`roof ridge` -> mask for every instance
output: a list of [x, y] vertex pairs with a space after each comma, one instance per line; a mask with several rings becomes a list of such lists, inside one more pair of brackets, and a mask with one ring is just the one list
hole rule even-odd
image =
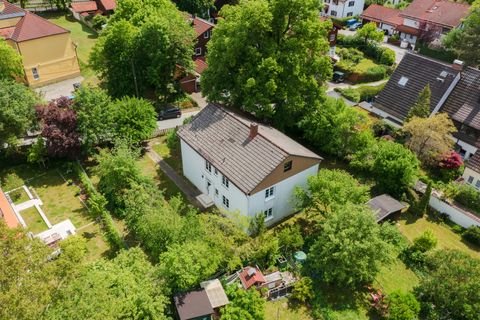
[[24, 9], [22, 9], [26, 12], [26, 16], [29, 15], [31, 15], [42, 20], [47, 23], [55, 26], [59, 28], [64, 30], [65, 32], [70, 33], [71, 33], [71, 31], [65, 28], [50, 21], [49, 20], [42, 17], [41, 16]]
[[450, 68], [453, 69], [452, 64], [429, 57], [426, 56], [415, 52], [408, 52], [407, 50], [406, 54], [409, 55], [415, 56], [423, 59], [426, 60], [434, 62]]

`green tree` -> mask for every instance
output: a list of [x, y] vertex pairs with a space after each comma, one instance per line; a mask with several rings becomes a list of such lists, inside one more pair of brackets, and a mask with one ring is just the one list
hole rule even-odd
[[213, 275], [218, 269], [222, 260], [222, 256], [220, 252], [214, 250], [206, 243], [202, 241], [190, 241], [183, 244], [175, 244], [169, 247], [168, 250], [160, 255], [159, 270], [160, 275], [167, 281], [170, 287], [177, 291], [186, 290], [190, 289], [197, 285], [202, 281]]
[[38, 100], [35, 94], [27, 87], [22, 84], [7, 80], [0, 80], [0, 146], [6, 143], [11, 144], [15, 144], [18, 138], [26, 134], [26, 131], [34, 126], [35, 122], [35, 112], [34, 107]]
[[432, 166], [436, 166], [444, 155], [451, 150], [454, 144], [454, 140], [451, 138], [452, 134], [456, 132], [456, 128], [446, 113], [439, 113], [427, 118], [414, 117], [408, 122], [404, 124], [403, 131], [408, 134], [408, 139], [406, 145], [409, 149], [413, 151], [424, 164]]
[[152, 104], [146, 100], [129, 97], [125, 97], [120, 100], [115, 101], [112, 107], [113, 112], [112, 117], [115, 124], [115, 138], [125, 140], [129, 143], [137, 144], [150, 138], [153, 132], [157, 126], [156, 121], [156, 113]]
[[469, 15], [463, 20], [462, 28], [455, 28], [451, 30], [443, 40], [445, 46], [451, 49], [466, 63], [476, 67], [480, 65], [480, 1], [476, 0], [473, 4], [470, 9]]
[[421, 303], [422, 309], [421, 314], [423, 319], [437, 319], [444, 320], [448, 319], [457, 320], [470, 320], [477, 319], [480, 312], [480, 261], [462, 252], [451, 250], [439, 250], [434, 252], [427, 260], [428, 271], [425, 277], [421, 278], [420, 283], [416, 291], [417, 298]]
[[386, 319], [391, 320], [410, 320], [417, 319], [420, 311], [420, 304], [412, 293], [404, 293], [399, 291], [395, 291], [390, 294], [386, 297], [386, 302], [388, 306], [388, 311]]
[[258, 118], [273, 119], [277, 127], [292, 127], [316, 101], [324, 96], [323, 84], [331, 75], [331, 62], [326, 54], [328, 50], [327, 33], [331, 26], [330, 22], [322, 23], [318, 17], [318, 0], [244, 0], [235, 6], [225, 6], [221, 12], [222, 18], [217, 25], [209, 43], [208, 68], [202, 75], [202, 90], [211, 101], [222, 101], [255, 114]]
[[43, 164], [41, 165], [45, 167], [45, 162], [47, 159], [47, 151], [45, 146], [45, 142], [42, 137], [38, 137], [35, 143], [31, 145], [31, 146], [28, 151], [27, 160], [29, 163], [38, 164], [36, 165]]
[[413, 244], [413, 249], [418, 251], [424, 253], [431, 250], [435, 248], [437, 244], [437, 240], [435, 236], [431, 230], [428, 230], [418, 237], [414, 239]]
[[347, 106], [343, 100], [327, 97], [324, 103], [316, 104], [313, 110], [306, 115], [300, 123], [305, 139], [322, 151], [329, 154], [343, 158], [357, 150], [365, 148], [372, 140], [372, 136], [367, 124], [367, 118], [364, 114], [353, 108]]
[[164, 310], [168, 301], [165, 295], [165, 286], [162, 280], [158, 277], [156, 268], [152, 266], [143, 252], [138, 247], [127, 251], [123, 251], [112, 260], [99, 260], [81, 269], [79, 274], [60, 288], [57, 297], [47, 310], [45, 318], [50, 319], [117, 319], [121, 318], [130, 319], [168, 319], [164, 314]]
[[377, 29], [377, 26], [375, 22], [371, 22], [364, 25], [357, 31], [356, 36], [363, 38], [366, 44], [369, 40], [375, 42], [379, 42], [383, 41], [384, 36], [384, 32], [381, 30]]
[[367, 148], [359, 151], [353, 155], [351, 164], [354, 168], [362, 170], [371, 174], [375, 179], [377, 183], [377, 187], [382, 191], [390, 194], [394, 196], [401, 196], [415, 181], [418, 174], [419, 166], [419, 162], [415, 155], [408, 149], [397, 143], [384, 140], [381, 140]]
[[222, 320], [261, 320], [265, 319], [265, 299], [262, 298], [257, 290], [253, 289], [247, 290], [231, 285], [226, 288], [226, 293], [230, 301], [231, 302], [220, 310]]
[[383, 264], [390, 261], [392, 246], [382, 239], [380, 228], [376, 222], [372, 211], [363, 205], [348, 204], [336, 207], [333, 211], [326, 214], [324, 219], [320, 221], [320, 234], [310, 249], [309, 256], [309, 266], [312, 273], [321, 275], [323, 281], [342, 287], [355, 287], [369, 283], [374, 279]]
[[21, 57], [16, 50], [11, 47], [3, 38], [0, 38], [0, 80], [14, 80], [18, 78], [22, 78], [24, 74], [24, 71]]
[[347, 203], [362, 204], [366, 203], [369, 198], [369, 189], [366, 185], [361, 185], [353, 176], [346, 172], [341, 170], [332, 170], [324, 169], [319, 171], [317, 175], [309, 177], [307, 190], [297, 189], [296, 193], [297, 199], [300, 208], [315, 208], [321, 212], [326, 212], [331, 206], [338, 205], [343, 205]]
[[428, 83], [421, 92], [420, 92], [416, 102], [410, 110], [405, 120], [406, 123], [414, 117], [425, 118], [426, 118], [430, 115], [431, 95], [430, 85]]
[[419, 202], [414, 204], [412, 209], [413, 213], [421, 217], [428, 212], [427, 211], [429, 204], [431, 196], [432, 190], [432, 182], [428, 183], [427, 188], [425, 192], [420, 199]]
[[215, 0], [176, 0], [174, 1], [180, 10], [183, 11], [190, 12], [188, 13], [199, 15], [203, 17], [208, 18], [208, 10], [211, 9], [214, 5]]
[[286, 252], [292, 255], [293, 251], [301, 249], [304, 243], [304, 241], [299, 225], [294, 225], [292, 226], [287, 226], [282, 229], [278, 232], [277, 236], [279, 243], [280, 249], [281, 247], [282, 252]]

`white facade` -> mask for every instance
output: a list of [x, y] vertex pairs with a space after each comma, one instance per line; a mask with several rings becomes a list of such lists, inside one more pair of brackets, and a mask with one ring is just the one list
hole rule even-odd
[[360, 15], [363, 11], [365, 0], [324, 0], [324, 8], [322, 11], [322, 15], [325, 16], [337, 18], [341, 18], [352, 17]]
[[[283, 219], [296, 211], [294, 201], [294, 191], [297, 186], [306, 187], [308, 177], [317, 174], [319, 165], [317, 164], [282, 181], [276, 184], [251, 195], [246, 194], [229, 181], [226, 187], [223, 175], [212, 164], [208, 165], [206, 160], [186, 143], [181, 138], [181, 145], [183, 172], [184, 176], [203, 193], [208, 195], [212, 199], [216, 206], [222, 209], [233, 212], [237, 211], [246, 216], [251, 218], [262, 212], [266, 215], [266, 224], [271, 225]], [[274, 188], [269, 191], [267, 197], [267, 189]]]
[[472, 185], [474, 187], [475, 187], [480, 190], [480, 173], [473, 170], [467, 167], [466, 167], [464, 172], [463, 175], [463, 176], [465, 183]]

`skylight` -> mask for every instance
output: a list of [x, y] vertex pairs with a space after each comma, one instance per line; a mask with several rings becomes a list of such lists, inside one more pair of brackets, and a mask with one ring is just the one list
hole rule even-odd
[[406, 77], [402, 76], [398, 82], [399, 85], [404, 86], [406, 85], [409, 79]]

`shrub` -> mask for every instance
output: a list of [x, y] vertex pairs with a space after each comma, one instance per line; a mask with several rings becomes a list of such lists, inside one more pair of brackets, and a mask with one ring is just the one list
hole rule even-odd
[[458, 192], [454, 199], [459, 203], [464, 206], [474, 211], [478, 214], [480, 213], [480, 192], [479, 192], [473, 187], [469, 185], [463, 184], [465, 185], [460, 185], [459, 189], [458, 187]]
[[357, 90], [359, 91], [360, 95], [360, 101], [369, 101], [376, 96], [382, 91], [385, 86], [385, 84], [386, 83], [375, 86], [370, 86], [366, 85], [358, 87]]
[[177, 134], [177, 129], [175, 129], [170, 131], [169, 131], [166, 136], [166, 143], [168, 147], [171, 151], [179, 149], [180, 141]]
[[478, 246], [480, 246], [480, 227], [478, 226], [472, 226], [467, 229], [466, 229], [462, 235], [463, 239], [464, 239], [469, 242]]
[[375, 137], [381, 137], [385, 135], [389, 135], [391, 136], [395, 134], [396, 128], [391, 125], [383, 120], [379, 120], [372, 124], [372, 129]]
[[312, 299], [314, 296], [313, 292], [312, 279], [308, 277], [304, 277], [299, 280], [299, 281], [295, 283], [291, 298], [301, 303], [304, 303]]
[[404, 293], [397, 291], [395, 291], [386, 298], [386, 300], [388, 307], [388, 311], [386, 319], [391, 320], [406, 320], [417, 319], [420, 311], [420, 304], [412, 293]]
[[338, 51], [338, 55], [344, 60], [348, 60], [353, 62], [354, 63], [358, 63], [364, 58], [364, 54], [359, 50], [355, 48], [340, 48]]
[[437, 240], [435, 236], [432, 231], [428, 230], [427, 230], [420, 236], [414, 239], [412, 249], [424, 253], [436, 247], [437, 243]]
[[342, 96], [351, 101], [355, 102], [359, 102], [361, 101], [360, 94], [357, 89], [353, 88], [344, 88], [346, 89], [341, 89], [339, 90]]
[[394, 64], [395, 62], [395, 57], [396, 59], [395, 53], [392, 49], [386, 48], [382, 48], [384, 49], [381, 55], [379, 63], [390, 66]]
[[388, 243], [392, 244], [398, 251], [402, 251], [408, 247], [408, 241], [405, 237], [399, 230], [397, 226], [388, 222], [386, 222], [381, 225], [380, 231], [380, 235], [383, 240]]
[[101, 30], [106, 23], [107, 23], [108, 19], [106, 16], [100, 15], [95, 15], [92, 20], [92, 24], [93, 28], [97, 30]]
[[384, 66], [378, 65], [379, 66], [375, 66], [368, 69], [367, 70], [363, 76], [363, 81], [368, 82], [378, 81], [384, 79], [387, 75], [387, 70]]

